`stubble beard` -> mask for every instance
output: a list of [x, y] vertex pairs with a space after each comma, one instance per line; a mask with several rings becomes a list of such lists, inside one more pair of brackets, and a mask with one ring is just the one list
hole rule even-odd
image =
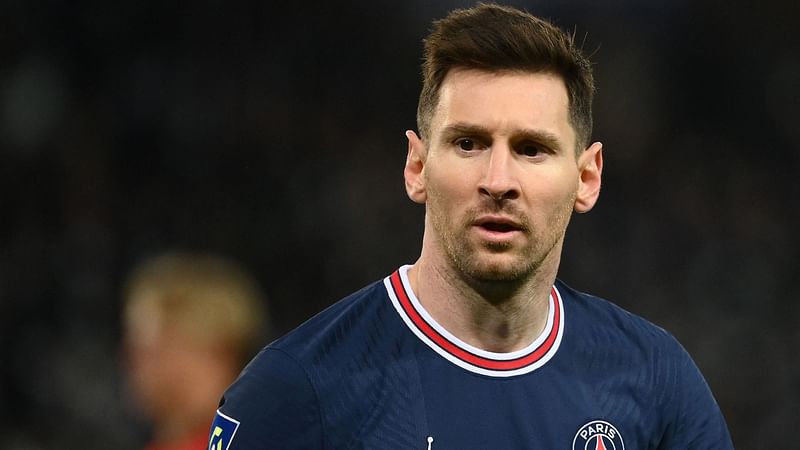
[[[572, 211], [575, 194], [552, 214], [544, 227], [535, 227], [527, 216], [519, 212], [511, 205], [492, 203], [468, 210], [460, 222], [456, 223], [438, 207], [436, 199], [432, 197], [429, 212], [434, 230], [438, 236], [449, 263], [458, 275], [470, 284], [479, 284], [487, 287], [491, 285], [519, 285], [535, 276], [555, 250], [559, 252]], [[469, 237], [470, 230], [478, 216], [488, 213], [499, 213], [513, 217], [522, 227], [522, 232], [528, 237], [525, 247], [517, 248], [510, 242], [497, 243], [493, 242], [477, 242]]]

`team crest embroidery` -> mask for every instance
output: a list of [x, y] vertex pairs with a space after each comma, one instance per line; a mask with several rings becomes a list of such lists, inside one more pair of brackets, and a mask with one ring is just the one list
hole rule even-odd
[[211, 426], [210, 438], [209, 439], [208, 450], [228, 450], [233, 440], [235, 434], [238, 429], [240, 422], [232, 418], [217, 410], [215, 418]]
[[572, 448], [574, 450], [624, 450], [624, 445], [621, 434], [615, 427], [606, 421], [599, 420], [595, 420], [586, 424], [579, 429], [574, 438]]

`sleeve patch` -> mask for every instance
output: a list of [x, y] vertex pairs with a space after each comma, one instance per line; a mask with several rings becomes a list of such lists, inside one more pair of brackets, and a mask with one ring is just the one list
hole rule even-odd
[[217, 410], [214, 420], [211, 426], [208, 450], [228, 450], [232, 442], [236, 432], [240, 424], [240, 421], [234, 419]]

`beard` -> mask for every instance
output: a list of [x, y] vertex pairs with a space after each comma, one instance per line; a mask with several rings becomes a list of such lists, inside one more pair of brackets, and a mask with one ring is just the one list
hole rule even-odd
[[[566, 229], [572, 213], [576, 193], [570, 193], [564, 201], [549, 211], [543, 224], [535, 225], [529, 217], [508, 200], [496, 201], [488, 198], [476, 207], [468, 209], [463, 216], [455, 217], [447, 212], [443, 201], [436, 195], [429, 192], [428, 210], [433, 228], [437, 235], [449, 262], [456, 272], [468, 280], [482, 284], [517, 284], [525, 281], [535, 274], [555, 251], [559, 253]], [[500, 242], [481, 241], [470, 235], [470, 231], [479, 217], [486, 214], [501, 214], [513, 219], [519, 225], [525, 242], [521, 245], [517, 239]]]

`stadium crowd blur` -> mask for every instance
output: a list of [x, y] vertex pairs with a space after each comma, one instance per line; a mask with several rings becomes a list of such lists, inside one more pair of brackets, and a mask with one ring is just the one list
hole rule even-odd
[[[401, 177], [406, 148], [403, 130], [414, 127], [421, 43], [431, 20], [469, 2], [210, 2], [71, 2], [4, 0], [0, 7], [0, 447], [6, 449], [141, 449], [150, 430], [133, 405], [121, 368], [122, 292], [125, 277], [136, 264], [166, 249], [180, 248], [226, 255], [252, 270], [268, 298], [275, 337], [349, 292], [417, 257], [424, 211], [406, 198]], [[715, 392], [738, 449], [791, 448], [800, 415], [800, 309], [797, 305], [800, 252], [798, 207], [800, 152], [800, 36], [794, 27], [800, 7], [794, 2], [639, 1], [512, 2], [574, 31], [596, 64], [595, 138], [605, 143], [606, 170], [600, 203], [591, 214], [573, 219], [559, 276], [577, 289], [599, 294], [673, 332], [692, 354]]]

